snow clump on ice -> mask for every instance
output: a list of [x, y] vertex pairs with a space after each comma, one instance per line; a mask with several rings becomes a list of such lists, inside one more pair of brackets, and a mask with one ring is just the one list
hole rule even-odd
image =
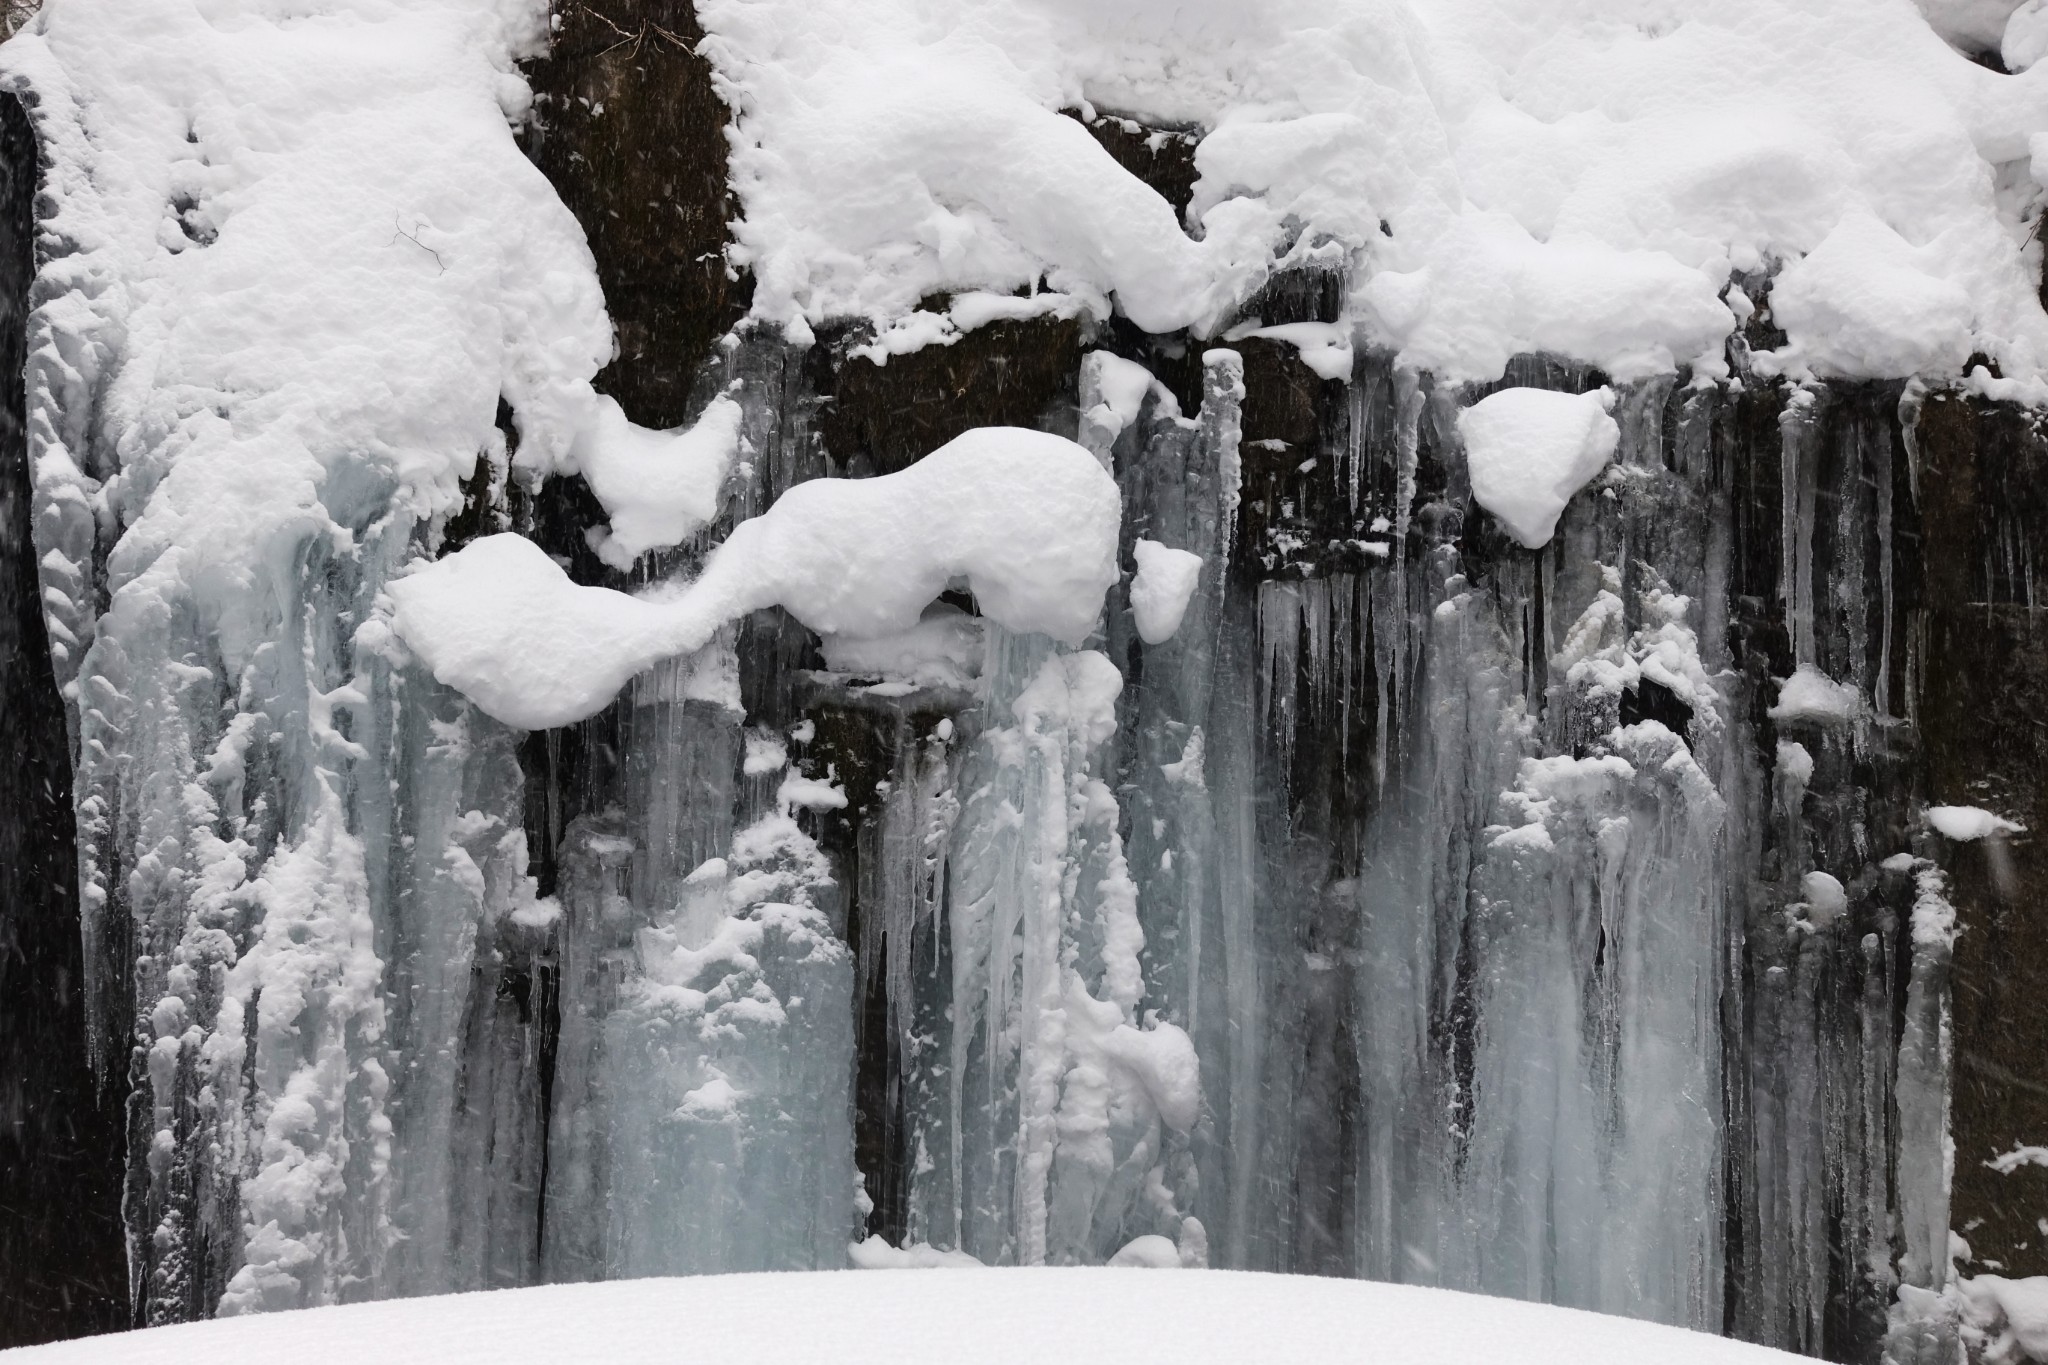
[[1970, 806], [1942, 805], [1927, 808], [1925, 814], [1930, 825], [1945, 838], [1957, 842], [1972, 842], [1995, 836], [2023, 833], [2025, 827], [1980, 808]]
[[539, 729], [567, 724], [601, 710], [632, 676], [664, 658], [701, 650], [721, 626], [751, 611], [779, 605], [825, 636], [858, 639], [897, 636], [918, 628], [928, 604], [957, 580], [970, 589], [983, 613], [1011, 629], [1078, 644], [1095, 628], [1105, 593], [1118, 577], [1115, 556], [1122, 503], [1116, 483], [1088, 451], [1065, 438], [1019, 428], [980, 428], [960, 436], [902, 472], [864, 480], [818, 479], [792, 487], [763, 515], [741, 523], [687, 586], [662, 585], [643, 597], [576, 584], [535, 544], [512, 533], [485, 537], [391, 585], [395, 631], [439, 680], [462, 691], [491, 715], [518, 728]]
[[1620, 430], [1610, 414], [1614, 397], [1609, 389], [1578, 395], [1528, 388], [1508, 388], [1487, 397], [1458, 414], [1457, 426], [1465, 443], [1474, 498], [1505, 525], [1521, 544], [1535, 550], [1549, 543], [1560, 515], [1573, 495], [1604, 469], [1617, 447]]
[[1179, 628], [1189, 602], [1197, 586], [1203, 562], [1202, 557], [1186, 550], [1171, 548], [1150, 539], [1139, 539], [1133, 548], [1138, 568], [1130, 589], [1130, 601], [1140, 639], [1149, 644], [1159, 644], [1171, 638]]
[[723, 484], [740, 446], [741, 406], [732, 396], [722, 395], [712, 401], [691, 427], [673, 432], [655, 432], [633, 425], [613, 398], [597, 397], [591, 420], [579, 434], [574, 451], [581, 473], [610, 516], [610, 531], [596, 543], [600, 556], [615, 568], [626, 569], [646, 550], [676, 546], [718, 514]]

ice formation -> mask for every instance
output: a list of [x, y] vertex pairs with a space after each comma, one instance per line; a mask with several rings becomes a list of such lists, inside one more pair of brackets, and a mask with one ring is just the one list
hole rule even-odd
[[[1979, 1273], [1951, 1238], [1957, 961], [2027, 829], [1958, 799], [1985, 781], [1948, 744], [1982, 701], [1950, 676], [1957, 631], [2039, 608], [2031, 533], [1994, 491], [2030, 488], [2021, 400], [2048, 398], [2048, 323], [2037, 294], [2048, 67], [2040, 6], [1900, 0], [1275, 0], [1274, 4], [698, 0], [702, 53], [729, 104], [738, 326], [687, 362], [688, 420], [649, 430], [592, 385], [616, 352], [589, 243], [515, 139], [548, 17], [522, 2], [53, 0], [0, 57], [46, 154], [25, 414], [41, 603], [73, 749], [89, 1048], [110, 1094], [130, 1087], [125, 1221], [135, 1312], [148, 1323], [371, 1298], [650, 1275], [867, 1266], [1208, 1266], [1364, 1276], [1591, 1308], [1890, 1365], [2041, 1357], [2040, 1280]], [[1185, 211], [1110, 153], [1116, 137], [1189, 155]], [[1050, 357], [1051, 395], [997, 421], [977, 405]], [[885, 452], [884, 425], [945, 436]]]

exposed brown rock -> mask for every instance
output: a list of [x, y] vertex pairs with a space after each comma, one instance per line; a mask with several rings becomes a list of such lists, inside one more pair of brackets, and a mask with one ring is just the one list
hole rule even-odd
[[715, 341], [744, 316], [751, 299], [751, 279], [731, 273], [723, 255], [733, 203], [728, 187], [727, 109], [713, 87], [709, 62], [695, 51], [703, 36], [690, 0], [556, 0], [553, 50], [528, 68], [536, 103], [526, 142], [530, 155], [586, 230], [617, 336], [618, 356], [596, 381], [638, 423], [663, 429], [686, 421], [691, 380]]
[[820, 342], [811, 369], [819, 392], [831, 396], [817, 423], [829, 454], [842, 472], [887, 473], [899, 470], [969, 429], [992, 425], [1039, 426], [1050, 405], [1072, 400], [1082, 344], [1082, 326], [1078, 319], [1043, 318], [1024, 321], [998, 321], [969, 332], [950, 345], [932, 345], [879, 365], [867, 359], [839, 359], [833, 342]]

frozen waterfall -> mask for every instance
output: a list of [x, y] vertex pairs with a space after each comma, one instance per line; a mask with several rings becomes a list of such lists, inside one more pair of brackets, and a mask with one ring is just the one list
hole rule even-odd
[[[16, 386], [0, 431], [0, 727], [19, 778], [0, 801], [0, 1265], [53, 1304], [0, 1313], [0, 1342], [332, 1303], [644, 1276], [953, 1264], [1242, 1269], [1362, 1278], [1587, 1308], [1869, 1365], [2046, 1361], [2048, 1123], [2039, 826], [2046, 819], [2048, 320], [2038, 298], [2048, 84], [2022, 69], [2033, 5], [1972, 66], [1910, 7], [1689, 0], [1676, 27], [1548, 17], [1521, 0], [1191, 6], [1091, 16], [1048, 0], [521, 4], [315, 5], [302, 25], [257, 4], [50, 0], [0, 57], [0, 240]], [[1567, 35], [1525, 63], [1503, 19]], [[1667, 133], [1719, 129], [1723, 160]], [[1599, 119], [1572, 102], [1612, 75]]]

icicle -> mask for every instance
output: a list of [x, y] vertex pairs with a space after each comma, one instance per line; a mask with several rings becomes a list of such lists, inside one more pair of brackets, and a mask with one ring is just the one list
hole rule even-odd
[[1936, 866], [1923, 860], [1914, 864], [1916, 894], [1911, 914], [1911, 963], [1898, 1058], [1897, 1100], [1900, 1124], [1898, 1170], [1904, 1245], [1900, 1268], [1901, 1278], [1913, 1287], [1940, 1292], [1949, 1277], [1949, 1193], [1954, 1159], [1948, 1125], [1952, 1050], [1948, 973], [1955, 931], [1955, 911], [1948, 901], [1946, 879]]
[[1813, 480], [1817, 457], [1812, 448], [1817, 424], [1818, 395], [1811, 388], [1794, 389], [1781, 416], [1781, 544], [1780, 593], [1786, 604], [1787, 622], [1791, 635], [1795, 665], [1816, 665], [1812, 547], [1814, 508]]
[[1217, 453], [1216, 473], [1221, 511], [1220, 545], [1223, 558], [1218, 571], [1228, 570], [1228, 556], [1234, 544], [1242, 476], [1239, 448], [1241, 437], [1241, 405], [1245, 395], [1242, 357], [1235, 351], [1216, 347], [1203, 353], [1203, 398], [1200, 416], [1202, 442]]

